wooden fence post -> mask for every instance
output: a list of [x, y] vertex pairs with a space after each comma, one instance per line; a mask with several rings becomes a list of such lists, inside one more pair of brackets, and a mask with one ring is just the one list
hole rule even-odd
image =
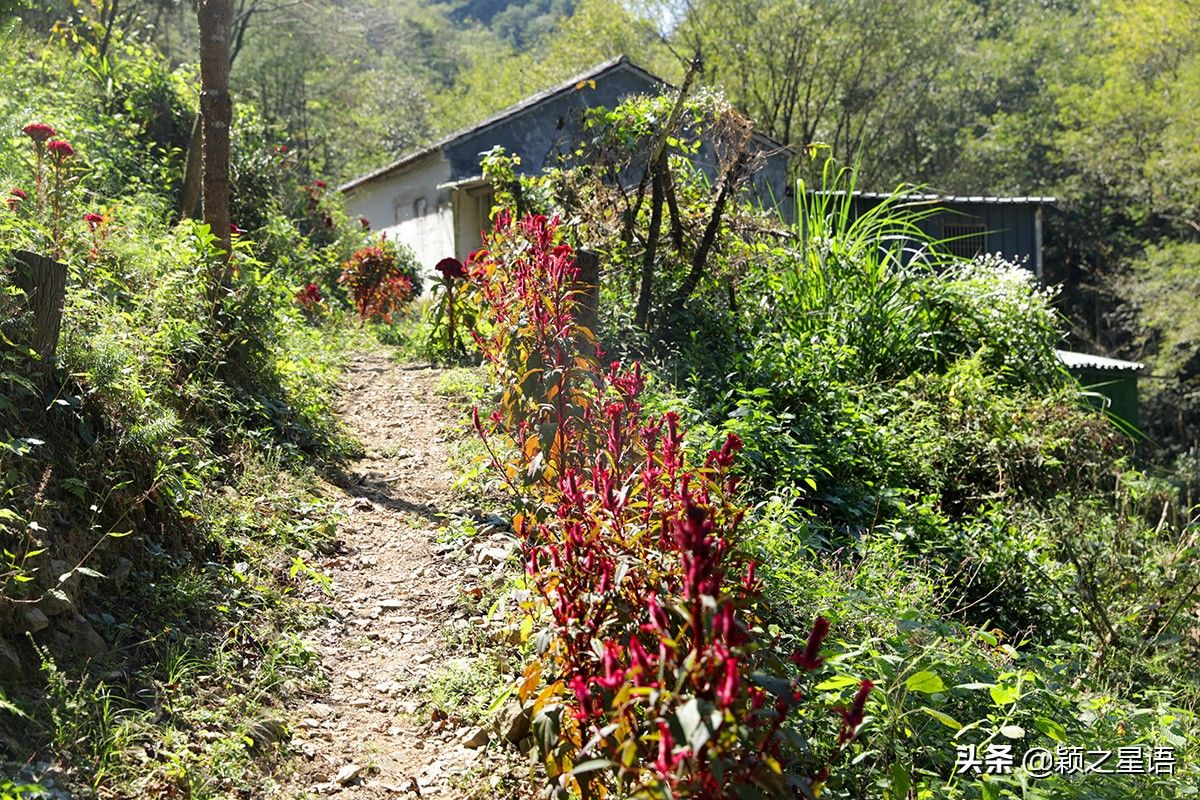
[[592, 250], [578, 249], [575, 254], [575, 264], [579, 271], [576, 288], [580, 292], [577, 296], [574, 315], [576, 323], [595, 334], [597, 333], [599, 309], [599, 255]]
[[60, 333], [65, 298], [66, 266], [43, 255], [21, 250], [12, 253], [20, 266], [17, 277], [17, 285], [26, 293], [33, 318], [30, 347], [39, 357], [39, 369], [43, 384], [48, 383], [52, 375]]

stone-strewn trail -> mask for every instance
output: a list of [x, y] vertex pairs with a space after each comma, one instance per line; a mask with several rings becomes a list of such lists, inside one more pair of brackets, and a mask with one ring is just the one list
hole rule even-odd
[[457, 725], [454, 719], [434, 721], [431, 709], [421, 703], [419, 691], [433, 672], [466, 655], [449, 645], [443, 632], [465, 587], [463, 567], [440, 555], [434, 532], [445, 522], [453, 476], [447, 465], [446, 428], [453, 418], [433, 392], [440, 370], [396, 365], [384, 351], [356, 354], [347, 375], [341, 410], [345, 421], [362, 442], [367, 454], [350, 468], [343, 501], [348, 519], [339, 528], [337, 553], [317, 563], [333, 580], [335, 620], [312, 634], [330, 684], [328, 696], [295, 711], [300, 720], [292, 743], [302, 754], [284, 798], [335, 795], [354, 798], [463, 798], [492, 793], [479, 731]]

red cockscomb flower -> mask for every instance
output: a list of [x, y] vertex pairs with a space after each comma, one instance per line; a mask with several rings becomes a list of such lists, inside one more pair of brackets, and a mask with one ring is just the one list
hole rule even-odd
[[462, 263], [456, 259], [451, 257], [447, 257], [438, 262], [435, 267], [447, 280], [467, 278], [467, 274], [466, 270]]
[[14, 210], [19, 203], [27, 199], [28, 199], [28, 194], [19, 188], [14, 188], [10, 190], [9, 197], [6, 199], [7, 205], [10, 210]]
[[872, 681], [864, 679], [860, 683], [859, 688], [849, 709], [839, 707], [835, 710], [843, 717], [843, 725], [839, 737], [839, 745], [844, 744], [854, 739], [858, 728], [863, 722], [865, 718], [865, 704], [874, 686]]
[[24, 127], [22, 131], [36, 143], [42, 143], [57, 135], [56, 130], [51, 126], [41, 123], [32, 123]]
[[370, 229], [371, 223], [369, 219], [364, 216], [360, 216], [359, 221], [363, 229], [368, 230]]
[[295, 297], [295, 301], [307, 311], [315, 311], [319, 305], [323, 302], [323, 297], [318, 286], [314, 283], [310, 282], [296, 293]]
[[56, 158], [61, 160], [71, 157], [75, 155], [75, 150], [66, 140], [56, 139], [49, 142], [46, 146], [50, 153]]
[[317, 188], [322, 189], [326, 188], [327, 186], [326, 182], [320, 179], [313, 180], [313, 186]]
[[830, 628], [830, 622], [825, 618], [819, 615], [814, 621], [804, 650], [793, 653], [789, 660], [808, 671], [813, 671], [817, 669], [823, 664], [823, 659], [818, 655]]
[[740, 682], [738, 659], [731, 656], [726, 659], [724, 665], [724, 673], [716, 688], [715, 697], [718, 705], [722, 708], [728, 708], [734, 701], [738, 694]]
[[20, 200], [26, 200], [29, 196], [26, 192], [19, 188], [14, 187], [10, 191], [10, 196], [11, 196]]
[[99, 226], [104, 222], [104, 217], [101, 215], [93, 212], [84, 215], [83, 219], [88, 225], [91, 231], [96, 231]]

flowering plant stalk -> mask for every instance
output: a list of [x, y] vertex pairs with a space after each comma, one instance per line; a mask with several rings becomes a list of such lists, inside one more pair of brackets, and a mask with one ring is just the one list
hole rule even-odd
[[[458, 334], [459, 326], [465, 316], [459, 306], [464, 291], [460, 287], [468, 277], [467, 269], [459, 260], [450, 257], [440, 260], [435, 266], [435, 270], [441, 274], [440, 299], [436, 316], [437, 323], [444, 322], [446, 341], [446, 356], [452, 361], [460, 355], [463, 349]], [[440, 325], [435, 324], [430, 336], [436, 336]]]
[[25, 126], [22, 130], [32, 141], [35, 158], [34, 178], [35, 194], [35, 204], [39, 214], [44, 212], [45, 201], [44, 178], [44, 165], [46, 149], [46, 142], [58, 134], [53, 127], [42, 123], [32, 123]]
[[475, 337], [501, 393], [496, 410], [485, 418], [476, 409], [473, 421], [494, 467], [525, 508], [512, 521], [523, 545], [532, 597], [522, 610], [548, 630], [517, 691], [530, 706], [548, 774], [557, 790], [588, 798], [616, 794], [651, 797], [751, 797], [814, 796], [828, 775], [828, 766], [857, 735], [871, 687], [865, 682], [849, 709], [839, 709], [843, 724], [836, 746], [805, 775], [798, 771], [786, 720], [805, 698], [801, 681], [822, 666], [821, 648], [830, 626], [823, 619], [815, 623], [806, 648], [792, 659], [801, 672], [794, 681], [769, 677], [785, 667], [764, 637], [756, 610], [760, 588], [753, 563], [738, 554], [742, 516], [734, 467], [742, 442], [732, 434], [697, 467], [687, 462], [679, 416], [647, 417], [641, 408], [645, 379], [638, 364], [599, 366], [602, 355], [591, 334], [574, 323], [577, 272], [572, 248], [561, 240], [556, 220], [529, 215], [517, 223], [502, 211], [484, 249], [472, 257], [469, 273], [483, 300], [488, 332]]
[[102, 214], [90, 212], [83, 216], [83, 220], [87, 224], [91, 238], [88, 254], [88, 260], [93, 263], [99, 260], [101, 247], [107, 235], [107, 220]]
[[46, 149], [50, 154], [54, 180], [54, 185], [51, 197], [52, 216], [51, 227], [51, 235], [55, 257], [60, 259], [63, 255], [62, 222], [62, 202], [68, 180], [67, 161], [75, 155], [74, 149], [67, 141], [60, 139], [53, 139], [46, 145]]

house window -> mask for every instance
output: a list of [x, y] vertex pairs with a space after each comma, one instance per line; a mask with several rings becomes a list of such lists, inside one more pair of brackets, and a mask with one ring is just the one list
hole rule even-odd
[[425, 197], [418, 197], [413, 203], [413, 215], [417, 218], [424, 216], [427, 212], [427, 201]]
[[967, 259], [972, 259], [984, 252], [986, 245], [986, 229], [983, 224], [971, 223], [950, 223], [942, 225], [943, 246], [952, 255]]

